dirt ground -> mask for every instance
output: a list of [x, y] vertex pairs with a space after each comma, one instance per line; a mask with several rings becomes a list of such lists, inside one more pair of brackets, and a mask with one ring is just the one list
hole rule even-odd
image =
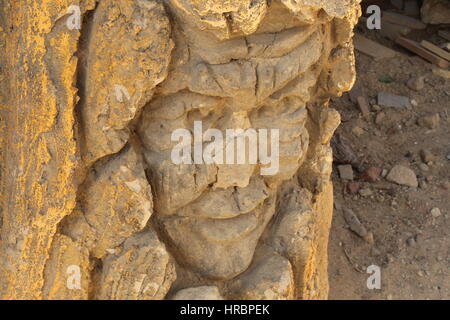
[[[351, 102], [348, 93], [331, 103], [340, 112], [343, 121], [338, 131], [349, 143], [363, 163], [363, 170], [373, 166], [388, 172], [394, 165], [402, 165], [414, 170], [419, 182], [419, 188], [403, 186], [389, 182], [384, 178], [372, 183], [363, 181], [355, 167], [355, 182], [359, 183], [359, 190], [355, 195], [346, 191], [348, 182], [341, 179], [335, 165], [333, 176], [335, 191], [335, 210], [329, 248], [330, 299], [450, 299], [450, 158], [450, 81], [432, 73], [432, 65], [386, 40], [378, 38], [379, 42], [399, 52], [399, 57], [377, 62], [366, 56], [357, 52], [358, 84], [362, 86], [367, 94], [371, 105], [370, 116], [365, 120], [356, 105]], [[349, 229], [343, 215], [344, 208], [352, 208], [366, 229], [374, 234], [373, 246], [365, 241]], [[415, 100], [411, 109], [378, 107], [376, 99], [378, 92], [385, 92], [405, 96]], [[369, 275], [365, 270], [370, 264], [381, 267], [381, 290], [368, 290], [366, 283]], [[419, 119], [435, 113], [440, 115], [439, 125], [435, 130], [417, 125]], [[425, 87], [418, 91], [410, 89], [406, 84], [410, 77], [425, 76]], [[424, 149], [432, 153], [435, 159], [425, 165], [419, 153]], [[434, 29], [413, 36], [431, 39], [435, 36]], [[433, 208], [440, 208], [441, 216], [430, 214]], [[394, 81], [389, 83], [379, 81], [389, 75]], [[366, 32], [365, 36], [374, 39], [379, 36]]]

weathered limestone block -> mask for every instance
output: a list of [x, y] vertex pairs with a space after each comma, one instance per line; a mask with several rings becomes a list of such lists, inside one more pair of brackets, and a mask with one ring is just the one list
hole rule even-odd
[[85, 159], [89, 164], [106, 155], [118, 152], [126, 143], [130, 135], [129, 122], [137, 116], [140, 110], [151, 98], [153, 94], [154, 87], [164, 80], [166, 76], [173, 46], [170, 36], [171, 29], [169, 21], [162, 4], [156, 1], [132, 0], [112, 0], [110, 1], [100, 1], [94, 13], [90, 35], [85, 54], [84, 69], [85, 79], [81, 110], [83, 130], [85, 137]]
[[214, 286], [200, 286], [202, 287], [189, 288], [183, 289], [177, 292], [172, 298], [172, 300], [224, 300], [220, 293], [218, 288]]
[[152, 300], [163, 299], [169, 290], [171, 285], [176, 278], [175, 268], [171, 257], [167, 251], [164, 244], [160, 242], [156, 234], [151, 231], [146, 231], [132, 237], [127, 240], [117, 254], [110, 255], [103, 260], [103, 269], [99, 286], [100, 290], [97, 297], [99, 299], [128, 300]]
[[[148, 175], [155, 188], [155, 219], [174, 249], [178, 262], [201, 278], [213, 280], [232, 281], [250, 266], [261, 237], [273, 216], [278, 199], [277, 193], [281, 184], [298, 174], [301, 184], [317, 197], [328, 189], [332, 160], [330, 140], [340, 120], [337, 111], [327, 109], [327, 98], [349, 89], [354, 81], [354, 60], [351, 41], [352, 28], [360, 11], [353, 0], [346, 2], [347, 6], [341, 6], [334, 2], [295, 1], [291, 2], [275, 1], [269, 6], [253, 34], [224, 28], [230, 15], [222, 15], [233, 3], [177, 1], [170, 1], [168, 8], [174, 15], [174, 24], [183, 27], [174, 29], [175, 53], [168, 77], [159, 87], [155, 98], [144, 110], [137, 130], [143, 142]], [[194, 121], [202, 121], [203, 129], [216, 128], [223, 131], [231, 128], [280, 129], [279, 170], [274, 176], [258, 177], [261, 165], [198, 164], [194, 165], [176, 165], [170, 160], [171, 152], [177, 142], [171, 140], [171, 133], [179, 127], [193, 132]], [[300, 267], [293, 266], [296, 281], [303, 278], [304, 268], [312, 262], [316, 237], [312, 241], [302, 245], [302, 249], [294, 249], [293, 259]], [[303, 288], [288, 297], [306, 295], [305, 291], [310, 282], [308, 276], [306, 280], [300, 280]], [[245, 207], [241, 207], [240, 194], [252, 194]], [[261, 184], [262, 193], [253, 191], [255, 183]], [[322, 287], [317, 297], [325, 297], [327, 289]], [[303, 200], [312, 208], [314, 202], [311, 197]], [[305, 233], [316, 232], [314, 228], [302, 228]], [[289, 233], [293, 239], [299, 238], [298, 233]], [[280, 16], [290, 16], [280, 24]], [[316, 213], [311, 209], [313, 225]], [[155, 142], [154, 136], [162, 137]]]
[[113, 250], [133, 234], [140, 231], [145, 227], [153, 212], [153, 208], [151, 188], [145, 176], [141, 155], [137, 154], [135, 148], [131, 145], [106, 163], [94, 168], [88, 176], [79, 199], [82, 204], [80, 210], [68, 218], [63, 231], [74, 239], [88, 248], [94, 257], [101, 258], [105, 256], [107, 252]]
[[[24, 25], [8, 34], [7, 52], [19, 48], [18, 57], [0, 53], [0, 61], [10, 73], [19, 72], [9, 89], [0, 81], [1, 96], [7, 97], [7, 155], [2, 173], [2, 202], [5, 208], [2, 218], [0, 248], [0, 298], [30, 298], [164, 299], [168, 293], [175, 298], [325, 299], [327, 295], [327, 242], [332, 210], [332, 190], [330, 180], [332, 160], [330, 140], [340, 120], [338, 112], [328, 109], [328, 99], [350, 88], [355, 80], [353, 50], [351, 39], [360, 10], [357, 0], [205, 0], [149, 0], [73, 1], [81, 6], [81, 30], [66, 30], [64, 16], [69, 2], [60, 0], [31, 0], [31, 6], [12, 5], [6, 9], [7, 22], [0, 27], [6, 30], [17, 20], [24, 19]], [[184, 146], [208, 148], [211, 142], [202, 135], [208, 128], [225, 135], [229, 129], [264, 131], [279, 144], [270, 148], [277, 166], [270, 176], [261, 173], [270, 166], [260, 153], [252, 163], [237, 164], [200, 159], [194, 154], [188, 163], [181, 164], [172, 158], [176, 142], [172, 134], [179, 129], [194, 135]], [[80, 266], [81, 291], [67, 291], [65, 267]], [[195, 138], [195, 124], [202, 125], [200, 136]], [[224, 139], [223, 148], [232, 146], [232, 140]], [[247, 143], [240, 151], [249, 153], [251, 146]], [[21, 125], [25, 134], [15, 135]]]
[[[252, 300], [289, 300], [294, 298], [295, 287], [294, 286], [294, 276], [291, 264], [288, 260], [277, 254], [266, 255], [268, 256], [259, 259], [255, 266], [251, 266], [249, 270], [231, 281], [228, 285], [228, 289], [231, 293], [227, 298], [233, 299]], [[266, 248], [267, 252], [271, 248]]]

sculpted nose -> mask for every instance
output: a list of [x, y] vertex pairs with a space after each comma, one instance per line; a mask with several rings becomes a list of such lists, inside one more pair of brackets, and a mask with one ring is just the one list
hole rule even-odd
[[[234, 164], [225, 163], [218, 166], [217, 183], [213, 186], [216, 188], [220, 188], [239, 187], [243, 188], [248, 186], [256, 165], [247, 163], [245, 164], [236, 164], [237, 155], [236, 140], [227, 139], [227, 129], [241, 130], [251, 129], [251, 124], [246, 110], [232, 113], [222, 130], [224, 137], [224, 149], [227, 150], [234, 142], [235, 158]], [[248, 145], [247, 143], [245, 152], [248, 153]]]

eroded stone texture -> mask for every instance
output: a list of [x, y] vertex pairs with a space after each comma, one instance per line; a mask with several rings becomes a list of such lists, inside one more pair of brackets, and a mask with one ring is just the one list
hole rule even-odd
[[278, 209], [277, 218], [266, 243], [282, 255], [287, 257], [292, 264], [295, 277], [295, 297], [303, 299], [321, 299], [326, 298], [328, 289], [327, 270], [327, 253], [328, 233], [331, 226], [331, 219], [333, 210], [332, 199], [332, 189], [331, 182], [328, 182], [321, 193], [314, 199], [310, 191], [288, 183], [284, 187], [283, 198], [279, 199], [282, 204]]
[[205, 276], [225, 280], [230, 279], [243, 272], [250, 264], [260, 236], [274, 213], [274, 201], [272, 197], [246, 214], [240, 213], [236, 217], [228, 219], [207, 218], [185, 217], [173, 216], [163, 220], [164, 227], [170, 239], [177, 247], [182, 258], [183, 263], [187, 263], [193, 268]]
[[250, 34], [256, 31], [259, 24], [265, 15], [267, 8], [267, 1], [263, 0], [238, 0], [222, 1], [210, 0], [202, 1], [180, 0], [169, 0], [171, 8], [178, 15], [186, 20], [192, 20], [193, 24], [201, 30], [206, 30], [211, 31], [213, 35], [221, 39], [229, 38], [232, 35], [241, 34], [245, 35]]
[[83, 132], [85, 136], [86, 160], [90, 163], [106, 155], [118, 152], [128, 141], [130, 134], [129, 124], [136, 116], [144, 105], [151, 99], [154, 87], [162, 81], [166, 75], [173, 45], [170, 39], [170, 24], [162, 4], [156, 1], [136, 0], [113, 0], [99, 2], [94, 14], [86, 51], [83, 98], [81, 109]]
[[88, 299], [89, 295], [90, 272], [89, 251], [85, 248], [71, 240], [69, 237], [62, 235], [57, 235], [52, 245], [52, 251], [45, 270], [46, 278], [46, 282], [43, 290], [45, 299], [83, 300]]
[[106, 163], [93, 168], [86, 180], [79, 198], [82, 205], [76, 213], [69, 217], [63, 231], [74, 239], [88, 248], [94, 257], [101, 258], [118, 246], [135, 233], [142, 230], [146, 225], [153, 212], [152, 194], [150, 186], [145, 176], [141, 157], [131, 145]]
[[147, 231], [129, 238], [119, 250], [119, 253], [107, 257], [103, 262], [103, 268], [101, 278], [99, 285], [100, 291], [97, 299], [131, 300], [150, 300], [163, 299], [169, 290], [171, 285], [176, 278], [174, 264], [163, 243], [159, 241], [155, 233], [151, 231]]
[[[229, 280], [244, 272], [249, 266], [261, 235], [274, 214], [278, 188], [282, 182], [293, 178], [302, 165], [310, 182], [303, 184], [314, 192], [321, 192], [329, 179], [332, 160], [329, 140], [340, 121], [336, 111], [328, 111], [323, 100], [310, 107], [306, 105], [315, 98], [313, 93], [327, 96], [336, 95], [350, 88], [354, 80], [354, 60], [350, 41], [351, 29], [358, 15], [357, 7], [332, 5], [328, 2], [288, 3], [276, 1], [253, 23], [257, 26], [252, 34], [232, 19], [233, 15], [244, 15], [260, 8], [257, 1], [254, 7], [241, 7], [232, 3], [171, 1], [169, 7], [175, 18], [174, 38], [176, 46], [169, 76], [159, 87], [154, 100], [145, 108], [138, 130], [142, 141], [149, 174], [154, 185], [156, 216], [184, 265], [211, 279]], [[261, 164], [249, 165], [175, 165], [170, 157], [176, 142], [170, 140], [173, 129], [184, 128], [192, 131], [195, 121], [203, 121], [203, 131], [212, 128], [223, 130], [233, 128], [280, 129], [280, 170], [274, 176], [259, 177]], [[246, 207], [239, 208], [239, 196], [248, 197]], [[281, 21], [289, 21], [289, 27], [280, 25]], [[235, 25], [225, 29], [227, 22]], [[310, 138], [311, 130], [315, 136], [312, 142]], [[155, 141], [155, 135], [163, 138]], [[309, 117], [310, 108], [315, 108]]]
[[76, 204], [76, 189], [74, 174], [77, 164], [77, 146], [74, 133], [75, 121], [74, 110], [77, 99], [76, 77], [77, 61], [76, 55], [80, 31], [66, 29], [67, 10], [70, 5], [79, 5], [81, 18], [96, 5], [94, 0], [34, 0], [25, 5], [21, 2], [1, 2], [0, 37], [2, 49], [0, 55], [2, 79], [0, 87], [0, 111], [5, 127], [2, 131], [1, 163], [1, 190], [2, 224], [0, 238], [0, 299], [43, 299], [44, 271], [59, 221], [71, 213]]
[[218, 288], [214, 286], [200, 286], [202, 287], [189, 288], [183, 289], [177, 292], [172, 298], [172, 300], [224, 300], [220, 293]]
[[[230, 292], [229, 298], [233, 299], [254, 300], [289, 300], [294, 298], [295, 287], [294, 286], [294, 277], [291, 263], [286, 259], [279, 255], [266, 253], [267, 256], [258, 259], [259, 261], [247, 271], [235, 279], [231, 281], [228, 288]], [[265, 249], [270, 252], [270, 247]]]
[[[75, 105], [73, 82], [77, 79], [80, 101], [77, 106], [77, 122], [70, 117], [64, 127], [77, 126], [76, 134], [69, 129], [57, 133], [68, 139], [48, 143], [47, 162], [64, 141], [69, 141], [70, 150], [58, 164], [71, 173], [76, 169], [74, 162], [80, 154], [77, 182], [56, 190], [67, 190], [72, 200], [49, 219], [20, 225], [15, 235], [2, 230], [3, 252], [22, 245], [24, 240], [44, 247], [38, 260], [41, 271], [32, 274], [37, 283], [29, 296], [40, 298], [163, 299], [168, 295], [177, 298], [324, 299], [327, 295], [327, 241], [332, 209], [332, 196], [330, 178], [332, 159], [330, 140], [340, 120], [338, 112], [328, 109], [328, 99], [352, 87], [354, 80], [354, 60], [351, 40], [353, 27], [360, 13], [357, 0], [244, 0], [217, 1], [171, 0], [163, 2], [152, 0], [112, 0], [91, 2], [78, 37], [70, 40], [70, 53], [64, 61], [72, 61], [69, 74], [60, 75], [61, 62], [56, 39], [40, 43], [39, 49], [53, 48], [46, 56], [47, 62], [56, 65], [50, 69], [67, 82], [57, 82], [56, 88], [66, 88], [68, 114], [73, 116]], [[202, 121], [203, 132], [211, 127], [225, 133], [227, 129], [279, 129], [279, 170], [272, 175], [261, 175], [261, 169], [268, 169], [260, 157], [254, 164], [175, 164], [170, 156], [176, 143], [170, 138], [176, 129], [192, 130], [195, 121]], [[88, 285], [79, 293], [68, 292], [63, 286], [65, 266], [77, 262]], [[36, 238], [30, 238], [31, 226], [46, 225]], [[39, 168], [40, 177], [51, 178], [58, 171]], [[18, 283], [3, 285], [19, 288], [13, 296], [25, 296]], [[76, 52], [80, 60], [78, 66], [69, 58]], [[6, 225], [9, 229], [13, 220], [6, 214]], [[75, 135], [78, 139], [79, 152], [75, 155]], [[59, 24], [52, 32], [66, 32]], [[3, 270], [18, 270], [20, 263]], [[21, 250], [16, 248], [9, 261]]]

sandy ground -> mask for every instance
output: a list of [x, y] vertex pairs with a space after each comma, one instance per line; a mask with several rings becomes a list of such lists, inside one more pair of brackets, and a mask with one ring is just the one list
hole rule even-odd
[[[329, 248], [330, 299], [450, 299], [450, 161], [447, 157], [450, 153], [450, 80], [433, 74], [431, 65], [423, 60], [384, 40], [379, 40], [400, 53], [399, 57], [385, 61], [377, 62], [362, 54], [357, 53], [358, 84], [364, 88], [371, 103], [371, 113], [368, 119], [363, 118], [357, 106], [351, 102], [348, 93], [331, 103], [341, 114], [344, 121], [337, 132], [345, 137], [360, 159], [364, 160], [363, 168], [374, 166], [388, 171], [395, 165], [402, 165], [413, 170], [419, 182], [419, 188], [403, 186], [389, 182], [384, 178], [372, 183], [361, 180], [355, 169], [355, 180], [364, 191], [360, 193], [350, 194], [346, 191], [347, 181], [342, 180], [335, 165], [333, 176], [335, 188], [335, 209]], [[386, 92], [409, 97], [418, 103], [411, 108], [405, 109], [378, 107], [376, 99], [378, 92]], [[374, 245], [365, 241], [349, 229], [342, 212], [345, 208], [352, 208], [366, 229], [374, 234]], [[381, 289], [368, 290], [366, 282], [369, 276], [365, 269], [371, 265], [379, 266], [381, 270]], [[431, 129], [417, 125], [418, 120], [432, 114], [439, 114], [440, 120], [437, 128]], [[425, 76], [425, 87], [418, 91], [410, 89], [406, 84], [410, 77]], [[422, 149], [432, 152], [434, 159], [425, 166], [419, 154]], [[396, 80], [391, 83], [383, 83], [378, 80], [387, 75]], [[434, 208], [438, 208], [442, 214], [435, 218], [430, 212]]]

